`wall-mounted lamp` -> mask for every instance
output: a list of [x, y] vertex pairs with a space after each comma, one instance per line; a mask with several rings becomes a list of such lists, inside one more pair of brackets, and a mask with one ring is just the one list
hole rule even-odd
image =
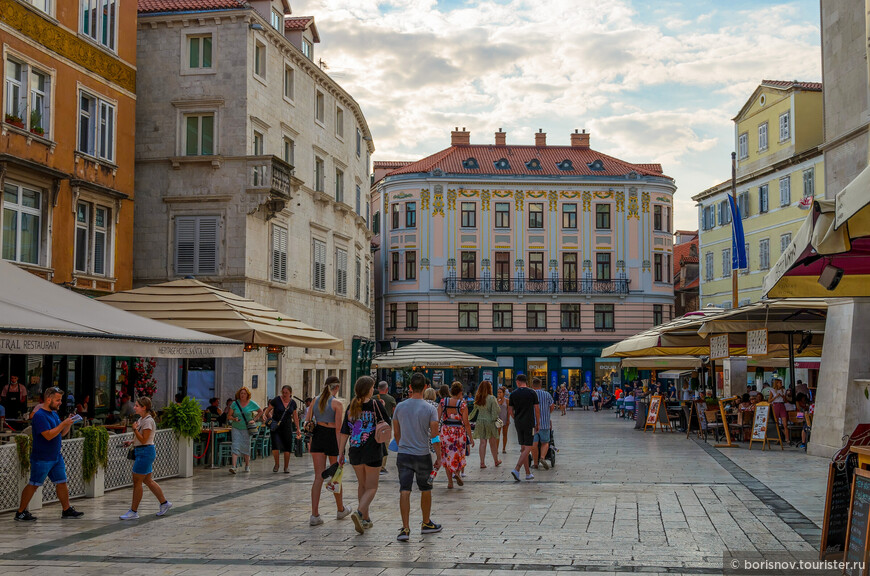
[[257, 22], [253, 22], [249, 25], [250, 29], [258, 31], [263, 31], [264, 29], [262, 25]]

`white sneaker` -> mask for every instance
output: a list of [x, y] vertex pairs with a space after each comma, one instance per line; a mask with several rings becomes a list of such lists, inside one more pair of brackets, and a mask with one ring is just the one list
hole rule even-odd
[[336, 517], [339, 521], [340, 520], [346, 517], [352, 513], [352, 509], [346, 506], [345, 506], [343, 510], [337, 512]]
[[138, 512], [132, 510], [128, 510], [128, 512], [124, 514], [119, 517], [121, 520], [132, 520], [139, 519], [139, 515]]
[[532, 480], [536, 477], [531, 473], [530, 473], [526, 475], [525, 480]]
[[166, 514], [173, 505], [170, 501], [166, 501], [165, 503], [161, 504], [160, 503], [159, 510], [156, 514], [157, 517], [162, 516]]
[[465, 478], [466, 476], [465, 472], [463, 470], [460, 474], [461, 479], [462, 478]]
[[244, 472], [247, 473], [251, 472], [250, 471], [249, 466], [245, 466], [244, 468]]
[[309, 521], [309, 525], [312, 526], [317, 526], [323, 524], [324, 522], [320, 516], [315, 516], [311, 515]]

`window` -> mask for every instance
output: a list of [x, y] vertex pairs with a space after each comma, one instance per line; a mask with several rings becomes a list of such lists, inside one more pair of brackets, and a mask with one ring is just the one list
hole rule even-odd
[[335, 113], [335, 132], [337, 137], [344, 138], [344, 110], [340, 107], [336, 106]]
[[493, 304], [493, 330], [502, 330], [507, 331], [512, 330], [512, 304]]
[[344, 174], [342, 170], [336, 168], [335, 173], [335, 195], [334, 197], [336, 202], [344, 203]]
[[594, 308], [594, 322], [596, 331], [614, 331], [614, 304], [596, 304]]
[[713, 206], [706, 206], [701, 208], [701, 226], [702, 230], [707, 230], [711, 229], [715, 226], [715, 222], [713, 218]]
[[372, 232], [376, 235], [380, 233], [380, 212], [375, 212], [372, 219]]
[[272, 280], [280, 282], [287, 282], [288, 278], [287, 270], [288, 260], [288, 232], [286, 228], [274, 225], [272, 227]]
[[10, 121], [10, 117], [23, 121], [26, 115], [27, 106], [25, 85], [26, 79], [26, 65], [22, 64], [10, 59], [6, 60], [5, 105], [5, 113], [7, 122]]
[[741, 133], [738, 138], [738, 156], [740, 159], [744, 159], [748, 157], [748, 133]]
[[790, 139], [790, 112], [786, 112], [779, 116], [780, 136], [780, 142], [786, 141]]
[[714, 269], [713, 256], [712, 252], [706, 252], [705, 255], [704, 272], [705, 270], [705, 281], [712, 281], [714, 277]]
[[784, 177], [780, 178], [779, 182], [780, 190], [780, 206], [786, 206], [790, 205], [791, 201], [790, 186], [790, 179], [789, 175]]
[[476, 227], [476, 207], [474, 202], [461, 202], [461, 227], [468, 228], [472, 228]]
[[[252, 152], [253, 156], [262, 156], [264, 148], [264, 138], [263, 134], [255, 130], [253, 133], [252, 144]], [[262, 165], [252, 167], [253, 175], [253, 182], [254, 186], [262, 186], [265, 184], [266, 176], [266, 167]]]
[[611, 253], [596, 253], [596, 279], [601, 280], [611, 280]]
[[218, 273], [219, 237], [219, 218], [215, 216], [177, 216], [175, 224], [176, 228], [175, 241], [175, 274], [180, 275], [191, 275], [214, 274]]
[[657, 282], [663, 282], [663, 255], [660, 253], [655, 253], [654, 256], [654, 280]]
[[319, 157], [315, 157], [315, 191], [320, 192], [325, 192], [325, 164], [323, 160]]
[[548, 305], [544, 304], [527, 304], [526, 311], [527, 330], [532, 331], [546, 331], [547, 327], [546, 309]]
[[673, 271], [672, 262], [672, 254], [666, 254], [666, 264], [665, 262], [666, 279], [667, 283], [672, 283], [672, 275]]
[[3, 204], [2, 258], [6, 260], [30, 264], [39, 264], [41, 237], [42, 211], [42, 196], [39, 191], [18, 186], [7, 181], [3, 191]]
[[272, 27], [279, 31], [283, 33], [282, 25], [283, 23], [283, 17], [282, 13], [277, 10], [272, 9], [271, 14], [271, 23]]
[[50, 113], [49, 102], [50, 88], [49, 90], [50, 76], [31, 68], [30, 81], [30, 111], [27, 126], [30, 131], [40, 135], [45, 136], [49, 126]]
[[663, 231], [662, 222], [662, 206], [656, 204], [653, 208], [653, 223], [655, 231]]
[[466, 280], [472, 280], [476, 279], [476, 253], [472, 251], [461, 251], [461, 279]]
[[[50, 113], [51, 77], [31, 66], [10, 59], [6, 61], [6, 76], [5, 91], [6, 99], [4, 108], [6, 121], [12, 123], [17, 123], [20, 127], [40, 136], [48, 137], [48, 133], [50, 126]], [[29, 108], [28, 105], [28, 90], [29, 92]]]
[[670, 232], [672, 231], [671, 220], [671, 207], [665, 207], [665, 212], [664, 221], [665, 231]]
[[335, 268], [336, 272], [335, 279], [335, 291], [337, 295], [347, 296], [347, 286], [348, 264], [347, 251], [339, 248], [335, 253]]
[[803, 197], [806, 198], [814, 197], [814, 168], [810, 168], [803, 171]]
[[362, 134], [360, 129], [356, 127], [356, 138], [355, 142], [356, 146], [356, 154], [359, 159], [361, 157], [362, 141]]
[[764, 270], [770, 268], [769, 248], [769, 239], [762, 239], [759, 243], [759, 268]]
[[23, 0], [43, 12], [51, 15], [52, 0]]
[[362, 200], [361, 187], [358, 183], [355, 187], [355, 210], [357, 214], [361, 214], [362, 204]]
[[79, 120], [79, 145], [78, 150], [86, 154], [106, 160], [110, 162], [114, 161], [115, 106], [97, 97], [82, 91], [80, 95]]
[[416, 228], [416, 202], [405, 202], [405, 228]]
[[529, 229], [544, 229], [543, 212], [543, 203], [528, 203], [529, 213]]
[[254, 74], [262, 79], [266, 79], [266, 48], [265, 44], [255, 40], [254, 63]]
[[536, 281], [540, 281], [544, 280], [545, 271], [544, 270], [544, 252], [529, 252], [529, 262], [528, 266], [529, 280]]
[[355, 262], [355, 289], [354, 296], [357, 301], [361, 300], [361, 288], [362, 268], [362, 264], [361, 260], [359, 256], [357, 256]]
[[392, 229], [394, 230], [399, 228], [399, 204], [393, 204], [391, 208]]
[[290, 100], [294, 100], [295, 88], [295, 70], [289, 65], [285, 64], [284, 75], [283, 93], [284, 97]]
[[302, 51], [303, 55], [310, 59], [314, 58], [313, 57], [313, 47], [309, 40], [302, 38]]
[[653, 307], [653, 325], [657, 326], [663, 323], [663, 305], [655, 304]]
[[387, 328], [389, 330], [395, 330], [397, 326], [397, 303], [390, 303], [388, 311]]
[[312, 257], [313, 265], [312, 276], [313, 290], [326, 291], [326, 242], [319, 240], [313, 240], [312, 247]]
[[294, 167], [295, 161], [295, 144], [294, 140], [285, 137], [283, 140], [283, 151], [282, 155], [284, 161]]
[[791, 243], [792, 237], [791, 233], [785, 233], [787, 234], [782, 234], [780, 239], [781, 241], [781, 254], [786, 252], [787, 248]]
[[722, 277], [727, 278], [731, 275], [732, 269], [731, 248], [727, 249], [723, 249], [721, 254], [722, 260]]
[[607, 230], [611, 229], [611, 223], [610, 204], [596, 204], [596, 229]]
[[81, 26], [81, 33], [111, 50], [115, 50], [116, 42], [117, 5], [120, 4], [120, 0], [80, 0], [82, 9]]
[[510, 228], [510, 204], [499, 202], [495, 204], [495, 228]]
[[364, 277], [365, 285], [365, 297], [364, 304], [369, 307], [370, 299], [370, 269], [369, 264], [366, 264], [365, 271], [365, 279]]
[[727, 200], [722, 200], [718, 205], [719, 226], [723, 225], [730, 224], [732, 219], [731, 212], [729, 204]]
[[746, 267], [742, 271], [743, 274], [748, 274], [750, 270], [751, 266], [750, 249], [750, 245], [747, 241], [744, 246], [746, 257]]
[[746, 219], [749, 215], [749, 199], [748, 192], [745, 192], [738, 195], [737, 202], [738, 209], [741, 215], [741, 219]]
[[315, 104], [315, 120], [321, 123], [324, 123], [325, 113], [325, 97], [323, 93], [319, 91], [316, 91]]
[[769, 208], [768, 185], [763, 185], [759, 187], [759, 213], [766, 213]]
[[562, 205], [562, 227], [566, 229], [577, 229], [577, 203], [567, 203]]
[[188, 67], [191, 69], [210, 69], [212, 66], [212, 34], [202, 35], [188, 36], [187, 46], [188, 48]]
[[571, 303], [567, 304], [561, 304], [561, 329], [567, 331], [579, 331], [581, 327], [580, 320], [580, 304]]
[[400, 256], [398, 252], [393, 252], [391, 255], [391, 281], [398, 281], [400, 278]]
[[763, 151], [767, 149], [768, 145], [768, 139], [767, 135], [768, 129], [768, 123], [764, 122], [758, 126], [758, 150]]
[[185, 145], [184, 150], [186, 156], [210, 155], [214, 154], [214, 114], [205, 114], [201, 115], [185, 115]]
[[418, 330], [418, 303], [405, 303], [405, 326], [406, 330]]
[[405, 280], [416, 280], [416, 255], [415, 251], [405, 251]]
[[459, 306], [459, 316], [458, 321], [460, 330], [477, 330], [479, 326], [478, 320], [479, 316], [478, 303], [461, 303]]

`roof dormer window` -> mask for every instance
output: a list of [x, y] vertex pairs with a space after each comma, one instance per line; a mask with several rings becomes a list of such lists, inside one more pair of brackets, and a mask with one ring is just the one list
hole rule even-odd
[[574, 167], [572, 161], [568, 159], [566, 159], [556, 165], [559, 170], [564, 171], [573, 171]]
[[462, 162], [463, 168], [470, 170], [475, 170], [480, 168], [477, 160], [473, 157], [470, 157]]
[[494, 165], [496, 169], [503, 170], [510, 170], [511, 167], [509, 162], [506, 158], [502, 158], [495, 162], [494, 161]]
[[280, 32], [283, 32], [283, 14], [277, 10], [273, 8], [271, 12], [271, 26]]
[[592, 162], [587, 164], [588, 168], [593, 171], [603, 171], [606, 169], [605, 168], [602, 161], [603, 160], [597, 159]]
[[524, 164], [528, 170], [536, 171], [537, 170], [542, 170], [541, 161], [536, 158], [534, 158]]
[[310, 59], [313, 59], [313, 46], [309, 40], [302, 38], [302, 51], [303, 55]]

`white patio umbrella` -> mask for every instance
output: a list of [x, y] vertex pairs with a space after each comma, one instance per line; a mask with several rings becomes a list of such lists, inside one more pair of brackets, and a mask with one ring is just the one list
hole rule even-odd
[[371, 366], [381, 368], [404, 368], [408, 367], [443, 368], [474, 367], [498, 367], [497, 362], [453, 349], [419, 341], [414, 343], [380, 355], [373, 359]]

